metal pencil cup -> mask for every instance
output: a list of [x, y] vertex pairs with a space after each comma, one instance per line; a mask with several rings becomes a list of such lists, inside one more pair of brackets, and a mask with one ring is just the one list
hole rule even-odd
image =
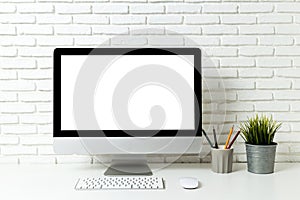
[[212, 171], [216, 173], [230, 173], [232, 172], [233, 154], [233, 148], [228, 149], [224, 149], [224, 148], [220, 146], [218, 149], [214, 148], [211, 149], [212, 165]]

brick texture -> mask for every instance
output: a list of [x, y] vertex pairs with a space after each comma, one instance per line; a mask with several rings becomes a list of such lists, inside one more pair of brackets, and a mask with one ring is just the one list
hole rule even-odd
[[[285, 122], [275, 138], [279, 144], [278, 162], [297, 162], [300, 152], [300, 13], [300, 1], [277, 0], [273, 1], [196, 0], [107, 0], [93, 1], [71, 0], [38, 0], [15, 1], [1, 1], [0, 7], [0, 154], [3, 158], [1, 163], [90, 163], [94, 160], [90, 156], [55, 155], [52, 148], [53, 139], [52, 134], [53, 73], [52, 58], [53, 49], [57, 47], [140, 46], [166, 46], [181, 47], [195, 46], [203, 49], [203, 126], [211, 133], [211, 123], [215, 123], [221, 142], [232, 124], [238, 125], [243, 120], [255, 113], [272, 114], [275, 119]], [[245, 162], [245, 149], [240, 138], [236, 144], [235, 162]], [[208, 162], [210, 157], [198, 157], [188, 156], [179, 160], [183, 162]], [[168, 162], [171, 158], [153, 158], [153, 162], [158, 160]]]

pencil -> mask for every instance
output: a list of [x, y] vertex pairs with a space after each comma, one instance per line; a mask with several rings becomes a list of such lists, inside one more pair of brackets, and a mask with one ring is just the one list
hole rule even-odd
[[227, 149], [227, 146], [228, 144], [233, 131], [234, 126], [232, 126], [232, 128], [230, 130], [225, 144], [224, 149]]
[[228, 146], [228, 148], [229, 150], [237, 138], [240, 133], [240, 130], [239, 130], [234, 137], [231, 142]]
[[213, 132], [215, 144], [215, 148], [219, 149], [218, 148], [218, 144], [216, 134], [214, 126], [213, 128]]
[[202, 131], [207, 140], [212, 148], [214, 148], [212, 143], [208, 137], [205, 131], [204, 130], [203, 128]]

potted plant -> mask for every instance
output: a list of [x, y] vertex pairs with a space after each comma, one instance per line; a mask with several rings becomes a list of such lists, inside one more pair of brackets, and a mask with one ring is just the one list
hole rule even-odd
[[262, 114], [260, 118], [257, 113], [254, 117], [250, 118], [245, 122], [241, 123], [240, 128], [242, 134], [241, 135], [244, 140], [246, 145], [247, 163], [248, 171], [253, 173], [260, 174], [266, 174], [273, 173], [274, 171], [275, 156], [276, 152], [277, 143], [273, 142], [274, 137], [277, 130], [281, 127], [282, 123], [279, 123], [273, 120], [272, 115], [270, 118]]

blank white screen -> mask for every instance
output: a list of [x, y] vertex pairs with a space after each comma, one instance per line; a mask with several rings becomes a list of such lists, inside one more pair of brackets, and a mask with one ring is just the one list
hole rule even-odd
[[[120, 56], [116, 59], [113, 55], [63, 55], [61, 58], [61, 129], [64, 130], [123, 130], [132, 129], [129, 127], [120, 127], [113, 114], [112, 103], [113, 94], [118, 83], [127, 74], [142, 66], [155, 65], [163, 66], [178, 73], [188, 84], [192, 91], [194, 90], [194, 67], [193, 69], [194, 57], [190, 55], [179, 56], [175, 55], [128, 55]], [[166, 120], [163, 127], [155, 127], [155, 129], [194, 129], [194, 93], [189, 91], [185, 98], [192, 105], [188, 109], [189, 116], [188, 123], [182, 124], [182, 109], [180, 104], [180, 100], [173, 91], [168, 90], [168, 86], [163, 86], [157, 83], [149, 83], [132, 89], [132, 94], [130, 99], [120, 99], [120, 101], [128, 101], [128, 113], [132, 122], [139, 128], [136, 130], [143, 130], [151, 124], [150, 111], [152, 106], [159, 105], [164, 109], [166, 116]], [[83, 123], [79, 127], [75, 120], [73, 112], [74, 106], [74, 90], [77, 78], [83, 66], [92, 68], [100, 66], [104, 69], [99, 77], [94, 95], [94, 111], [97, 122], [97, 126], [92, 126], [88, 123], [90, 116], [81, 116]], [[109, 59], [114, 60], [107, 66], [101, 66], [102, 61]], [[92, 56], [95, 61], [89, 64], [92, 66], [86, 66], [86, 60]], [[164, 78], [168, 79], [167, 74]], [[89, 73], [93, 73], [92, 69]]]

